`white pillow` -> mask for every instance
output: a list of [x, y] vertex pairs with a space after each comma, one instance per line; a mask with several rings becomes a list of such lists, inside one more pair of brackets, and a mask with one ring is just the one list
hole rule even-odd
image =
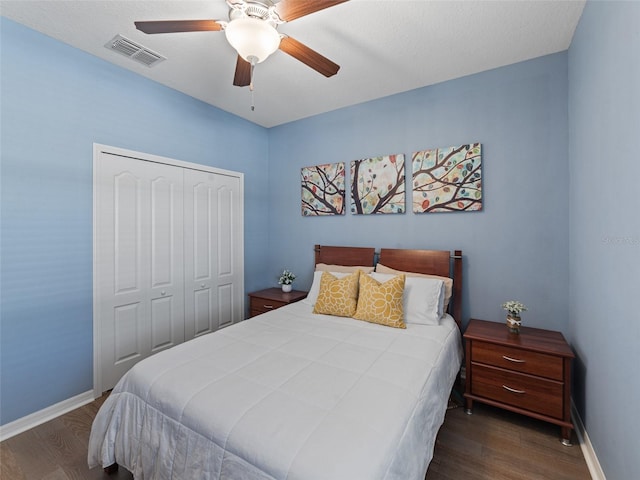
[[[318, 270], [314, 272], [313, 282], [309, 292], [306, 298], [301, 301], [313, 306], [316, 302], [320, 289], [320, 284], [323, 271]], [[343, 278], [351, 274], [350, 273], [344, 272], [328, 272], [337, 278]]]
[[[406, 276], [405, 283], [403, 305], [405, 317], [405, 323], [410, 324], [435, 325], [439, 325], [439, 321], [444, 312], [444, 281], [438, 279], [419, 277], [412, 277]], [[384, 282], [392, 278], [397, 275], [377, 273], [375, 272], [368, 275], [380, 282]]]
[[315, 271], [327, 271], [331, 273], [339, 272], [340, 273], [351, 273], [360, 270], [365, 273], [370, 273], [374, 271], [375, 267], [373, 266], [347, 266], [326, 264], [322, 263], [318, 263], [315, 267]]
[[412, 276], [410, 277], [433, 278], [443, 280], [445, 290], [444, 307], [445, 311], [449, 304], [450, 300], [453, 293], [453, 279], [449, 277], [445, 277], [434, 275], [403, 271], [396, 270], [386, 266], [380, 263], [376, 265], [375, 271], [379, 273], [394, 274], [399, 274], [404, 273], [407, 277]]

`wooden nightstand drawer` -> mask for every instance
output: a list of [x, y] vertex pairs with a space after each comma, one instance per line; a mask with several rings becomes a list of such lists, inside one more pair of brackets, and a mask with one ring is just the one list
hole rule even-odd
[[506, 370], [480, 365], [474, 365], [473, 375], [472, 394], [513, 406], [526, 409], [532, 412], [550, 416], [559, 419], [563, 419], [563, 405], [562, 401], [563, 383], [544, 379], [529, 375], [512, 372]]
[[257, 297], [251, 297], [250, 302], [250, 308], [252, 316], [254, 315], [254, 312], [261, 313], [265, 313], [272, 310], [279, 308], [287, 304], [287, 302], [268, 299]]
[[506, 346], [498, 346], [491, 343], [479, 341], [474, 341], [471, 350], [471, 361], [499, 367], [519, 372], [528, 373], [560, 381], [563, 381], [563, 361], [562, 357]]
[[269, 312], [289, 304], [299, 301], [307, 297], [307, 292], [303, 291], [292, 290], [291, 292], [284, 292], [279, 288], [270, 288], [250, 293], [249, 292], [250, 304], [250, 317]]

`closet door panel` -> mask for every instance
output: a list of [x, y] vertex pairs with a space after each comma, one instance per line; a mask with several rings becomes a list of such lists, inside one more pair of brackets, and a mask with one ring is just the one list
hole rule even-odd
[[192, 216], [192, 224], [187, 236], [191, 235], [193, 243], [193, 280], [210, 281], [212, 276], [211, 247], [215, 225], [214, 206], [212, 195], [212, 186], [208, 182], [208, 175], [200, 172], [189, 171], [187, 176], [194, 177], [199, 177], [196, 184], [192, 185], [192, 196], [190, 206], [192, 210], [189, 215]]
[[144, 213], [150, 207], [148, 173], [144, 165], [118, 156], [103, 154], [97, 165], [99, 171], [98, 196], [97, 248], [99, 276], [98, 281], [101, 335], [102, 389], [106, 390], [113, 387], [120, 377], [136, 363], [147, 355], [150, 349], [149, 341], [145, 341], [145, 333], [148, 329], [148, 311], [149, 291], [146, 287], [145, 274], [149, 266], [145, 245], [148, 241], [149, 218]]
[[242, 320], [244, 314], [240, 310], [243, 284], [240, 280], [243, 274], [242, 265], [239, 259], [242, 254], [242, 241], [241, 228], [242, 208], [240, 196], [240, 178], [224, 175], [218, 175], [215, 181], [217, 214], [218, 222], [217, 227], [217, 262], [216, 283], [219, 301], [218, 310], [218, 327], [223, 327]]
[[233, 284], [225, 284], [218, 287], [218, 328], [233, 324], [236, 320], [236, 307], [234, 304], [234, 293], [235, 289]]
[[211, 291], [208, 287], [204, 289], [195, 290], [193, 294], [193, 319], [189, 318], [189, 323], [193, 323], [193, 335], [194, 337], [208, 333], [215, 330], [211, 323], [214, 316], [212, 310], [212, 296]]
[[109, 154], [102, 152], [97, 162], [96, 205], [96, 239], [97, 297], [100, 322], [100, 365], [103, 391], [112, 388], [122, 375], [140, 360], [155, 352], [184, 341], [183, 317], [184, 291], [182, 287], [182, 217], [183, 213], [182, 194], [182, 169], [170, 166]]
[[176, 249], [182, 250], [182, 237], [174, 235], [176, 213], [182, 213], [182, 196], [176, 199], [175, 186], [164, 177], [154, 179], [151, 183], [151, 263], [151, 283], [153, 288], [174, 285], [180, 282], [182, 275], [175, 276], [180, 272], [174, 272], [174, 267], [172, 259]]
[[183, 172], [181, 168], [166, 165], [150, 164], [155, 166], [150, 183], [150, 293], [151, 301], [150, 324], [151, 354], [184, 342], [184, 331], [183, 246]]
[[175, 324], [176, 316], [174, 313], [174, 303], [172, 297], [164, 297], [160, 298], [152, 299], [151, 304], [151, 316], [150, 320], [151, 336], [151, 352], [152, 354], [180, 343], [176, 337], [184, 336], [182, 332], [178, 334], [174, 331], [178, 329]]
[[184, 200], [185, 204], [184, 241], [185, 262], [184, 267], [185, 279], [184, 283], [185, 295], [185, 339], [190, 339], [216, 330], [218, 325], [217, 314], [217, 292], [214, 283], [214, 273], [218, 268], [216, 263], [217, 217], [215, 190], [215, 174], [201, 171], [187, 169], [184, 173]]
[[140, 301], [132, 304], [116, 306], [113, 310], [113, 329], [114, 345], [113, 364], [119, 366], [125, 364], [125, 367], [133, 361], [139, 360], [144, 354], [144, 350], [141, 339], [141, 331], [144, 327], [143, 308]]
[[113, 192], [109, 192], [109, 203], [113, 203], [114, 231], [114, 253], [115, 259], [114, 266], [115, 296], [133, 292], [140, 292], [141, 286], [140, 282], [141, 262], [141, 240], [143, 225], [141, 225], [141, 197], [144, 197], [144, 187], [142, 179], [129, 171], [124, 171], [113, 176]]

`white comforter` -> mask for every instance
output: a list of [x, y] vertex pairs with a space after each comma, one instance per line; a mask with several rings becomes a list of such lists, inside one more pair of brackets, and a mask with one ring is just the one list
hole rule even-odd
[[174, 347], [139, 363], [122, 378], [98, 413], [91, 431], [88, 460], [90, 466], [107, 466], [115, 462], [133, 472], [136, 479], [225, 479], [422, 480], [432, 456], [436, 433], [443, 421], [450, 390], [461, 363], [462, 353], [460, 333], [451, 317], [442, 318], [440, 326], [409, 325], [405, 331], [351, 319], [313, 314], [311, 305], [299, 302]]

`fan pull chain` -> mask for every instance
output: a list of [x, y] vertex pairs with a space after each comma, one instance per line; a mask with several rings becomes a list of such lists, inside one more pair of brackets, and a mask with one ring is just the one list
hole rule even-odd
[[251, 95], [251, 111], [255, 111], [254, 94], [254, 86], [253, 84], [254, 70], [256, 62], [256, 57], [249, 57], [251, 66], [250, 71], [250, 79], [249, 88]]

